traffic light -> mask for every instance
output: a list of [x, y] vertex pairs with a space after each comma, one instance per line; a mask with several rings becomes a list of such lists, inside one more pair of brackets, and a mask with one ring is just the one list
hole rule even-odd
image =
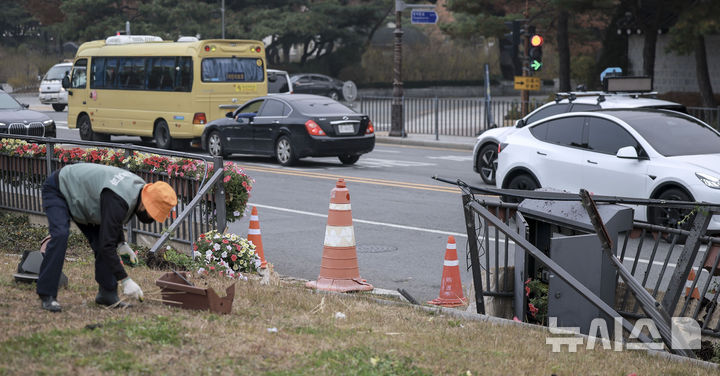
[[532, 33], [530, 37], [530, 47], [528, 53], [530, 68], [533, 71], [537, 71], [541, 70], [542, 66], [542, 50], [543, 38], [541, 35]]
[[520, 21], [516, 20], [505, 22], [505, 25], [509, 27], [511, 31], [510, 33], [505, 33], [503, 37], [499, 41], [501, 55], [500, 58], [500, 64], [502, 73], [504, 79], [512, 80], [514, 76], [518, 76], [522, 75], [522, 61], [518, 53], [518, 48], [520, 45], [522, 29], [520, 27]]

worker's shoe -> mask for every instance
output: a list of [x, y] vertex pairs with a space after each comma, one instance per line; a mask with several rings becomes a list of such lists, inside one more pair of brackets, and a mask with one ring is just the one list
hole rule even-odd
[[41, 308], [48, 311], [53, 312], [61, 312], [61, 307], [59, 303], [57, 302], [55, 297], [51, 296], [40, 296], [41, 302]]
[[117, 290], [109, 290], [105, 289], [101, 286], [99, 286], [99, 290], [96, 296], [95, 301], [98, 305], [111, 306], [114, 308], [124, 308], [131, 306], [127, 303], [121, 302], [117, 294]]

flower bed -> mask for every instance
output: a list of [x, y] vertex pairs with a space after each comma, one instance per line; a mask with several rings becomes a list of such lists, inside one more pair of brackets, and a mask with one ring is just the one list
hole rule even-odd
[[[155, 154], [136, 152], [127, 157], [124, 149], [84, 148], [64, 148], [55, 146], [54, 151], [54, 159], [63, 164], [69, 164], [81, 162], [96, 163], [119, 167], [135, 172], [144, 172], [167, 176], [171, 178], [177, 178], [201, 181], [209, 172], [213, 171], [213, 164], [193, 159], [168, 157]], [[227, 161], [224, 165], [225, 175], [223, 179], [226, 193], [225, 199], [226, 203], [227, 221], [232, 222], [240, 218], [244, 215], [254, 180], [247, 175], [243, 169]], [[17, 139], [0, 139], [0, 155], [23, 158], [45, 158], [47, 147]]]
[[255, 252], [255, 245], [246, 239], [234, 234], [221, 234], [213, 229], [212, 231], [202, 234], [193, 246], [195, 261], [203, 267], [198, 268], [198, 273], [217, 273], [232, 278], [243, 278], [242, 273], [256, 272], [260, 266], [261, 260]]

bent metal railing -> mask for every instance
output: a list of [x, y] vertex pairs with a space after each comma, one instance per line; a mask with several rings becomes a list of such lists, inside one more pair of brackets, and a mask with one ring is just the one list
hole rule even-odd
[[[676, 229], [634, 221], [631, 230], [619, 235], [616, 257], [636, 285], [648, 292], [647, 296], [632, 292], [629, 285], [618, 276], [618, 292], [612, 310], [627, 319], [633, 320], [648, 317], [641, 300], [652, 299], [660, 311], [674, 317], [691, 317], [699, 323], [703, 334], [720, 338], [720, 310], [718, 304], [720, 293], [720, 238], [706, 235], [711, 216], [720, 213], [720, 205], [704, 203], [668, 202], [610, 197], [597, 197], [602, 202], [642, 203], [655, 206], [694, 208], [696, 212], [690, 230]], [[572, 285], [562, 274], [567, 272], [555, 264], [548, 264], [549, 257], [530, 243], [528, 226], [519, 204], [504, 202], [497, 197], [511, 191], [471, 187], [461, 182], [435, 177], [436, 180], [460, 186], [463, 191], [462, 197], [468, 236], [467, 256], [468, 268], [472, 270], [477, 313], [485, 313], [484, 297], [513, 297], [514, 311], [519, 318], [524, 317], [525, 307], [523, 279], [506, 272], [503, 276], [497, 271], [523, 265], [523, 260], [509, 260], [509, 255], [520, 247], [526, 256], [533, 257], [553, 273]], [[609, 307], [604, 307], [591, 296], [578, 290], [579, 286], [570, 286], [607, 314]], [[554, 199], [579, 201], [581, 196], [558, 192]], [[480, 193], [496, 195], [492, 197], [475, 198]], [[536, 192], [543, 196], [554, 196], [551, 192]], [[527, 198], [533, 198], [533, 192], [527, 191]], [[511, 277], [515, 283], [507, 283]]]
[[[136, 171], [146, 182], [165, 181], [174, 188], [178, 196], [178, 204], [175, 212], [180, 214], [169, 218], [163, 223], [142, 224], [134, 218], [126, 225], [127, 240], [132, 243], [137, 243], [139, 234], [157, 238], [151, 250], [155, 251], [167, 240], [190, 246], [196, 239], [197, 235], [216, 228], [221, 231], [225, 230], [226, 222], [225, 194], [223, 180], [223, 159], [192, 153], [165, 150], [128, 144], [86, 141], [2, 134], [0, 138], [21, 140], [46, 146], [45, 157], [25, 157], [0, 154], [0, 209], [20, 212], [37, 215], [43, 215], [41, 193], [43, 181], [53, 172], [72, 162], [65, 162], [55, 157], [55, 146], [66, 145], [84, 147], [96, 147], [114, 150], [123, 150], [126, 157], [130, 157], [136, 152], [196, 160], [205, 164], [205, 173], [202, 179], [190, 177], [170, 176], [164, 171]], [[213, 163], [213, 171], [209, 171], [209, 164]]]

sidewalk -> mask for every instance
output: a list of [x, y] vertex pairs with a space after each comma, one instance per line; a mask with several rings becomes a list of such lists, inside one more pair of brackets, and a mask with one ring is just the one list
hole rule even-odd
[[404, 137], [393, 137], [389, 136], [388, 132], [376, 132], [376, 144], [391, 144], [402, 145], [421, 146], [446, 148], [462, 150], [473, 150], [476, 141], [476, 137], [460, 136], [453, 136], [439, 135], [437, 141], [434, 134], [409, 134]]

